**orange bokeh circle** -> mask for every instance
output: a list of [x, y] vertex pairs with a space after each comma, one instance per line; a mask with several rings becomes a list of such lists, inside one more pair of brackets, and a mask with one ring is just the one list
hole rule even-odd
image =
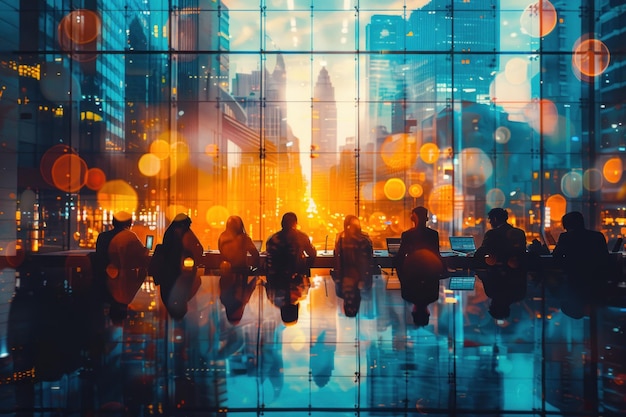
[[602, 174], [603, 172], [604, 179], [610, 183], [616, 184], [621, 180], [623, 173], [623, 164], [621, 158], [615, 157], [606, 161], [603, 167]]
[[103, 186], [106, 181], [106, 175], [102, 169], [98, 168], [90, 168], [87, 172], [86, 186], [90, 189], [97, 191]]
[[603, 73], [607, 68], [610, 62], [610, 53], [608, 48], [602, 41], [595, 39], [587, 39], [576, 44], [573, 51], [572, 60], [573, 67], [583, 75], [590, 77], [594, 77]]
[[82, 158], [75, 154], [67, 154], [58, 158], [52, 166], [51, 175], [54, 186], [63, 191], [71, 193], [79, 191], [86, 184], [88, 168], [86, 163]]

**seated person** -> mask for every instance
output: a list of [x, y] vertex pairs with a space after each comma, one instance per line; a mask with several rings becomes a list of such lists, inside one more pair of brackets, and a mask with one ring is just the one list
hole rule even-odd
[[607, 243], [603, 233], [585, 228], [584, 216], [578, 210], [565, 214], [562, 218], [562, 224], [566, 231], [561, 233], [552, 254], [557, 266], [561, 267], [565, 274], [558, 291], [562, 309], [564, 313], [576, 318], [580, 318], [588, 313], [591, 306], [601, 301], [602, 290], [607, 282], [609, 273], [609, 255]]
[[504, 319], [510, 315], [510, 305], [515, 302], [523, 300], [526, 294], [527, 279], [526, 274], [526, 236], [524, 231], [511, 225], [508, 221], [508, 212], [502, 208], [494, 208], [487, 213], [491, 228], [485, 233], [482, 244], [476, 251], [474, 255], [476, 269], [480, 272], [476, 275], [482, 280], [486, 295], [491, 299], [489, 313], [496, 319]]

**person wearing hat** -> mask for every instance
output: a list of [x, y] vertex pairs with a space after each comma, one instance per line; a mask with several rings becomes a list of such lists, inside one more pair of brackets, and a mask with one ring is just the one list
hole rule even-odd
[[525, 297], [527, 281], [526, 274], [526, 236], [523, 230], [515, 227], [508, 222], [508, 212], [502, 208], [494, 208], [487, 213], [491, 229], [486, 232], [480, 247], [476, 251], [474, 255], [475, 264], [479, 271], [477, 275], [482, 280], [486, 295], [491, 298], [489, 312], [495, 319], [506, 319], [510, 314], [510, 305], [514, 302], [520, 301]]
[[306, 296], [310, 287], [310, 270], [316, 258], [317, 253], [308, 236], [297, 228], [298, 223], [296, 214], [292, 212], [284, 213], [281, 223], [282, 229], [270, 237], [266, 242], [267, 253], [266, 266], [267, 282], [266, 286], [267, 296], [273, 304], [280, 308], [281, 316], [284, 323], [288, 325], [296, 323], [298, 319], [299, 301]]
[[183, 213], [179, 213], [172, 221], [164, 233], [163, 241], [155, 249], [148, 272], [153, 276], [155, 284], [160, 286], [161, 298], [170, 316], [178, 321], [187, 314], [187, 302], [196, 294], [202, 282], [197, 274], [198, 268], [201, 262], [204, 249], [199, 240], [190, 228], [192, 222], [190, 217]]

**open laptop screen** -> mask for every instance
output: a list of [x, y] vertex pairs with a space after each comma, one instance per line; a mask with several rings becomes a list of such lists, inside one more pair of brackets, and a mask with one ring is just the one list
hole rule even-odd
[[395, 256], [399, 251], [400, 246], [401, 242], [401, 238], [387, 238], [386, 241], [388, 253], [391, 256]]
[[449, 236], [450, 245], [452, 250], [458, 252], [467, 253], [472, 252], [476, 250], [475, 241], [473, 236]]

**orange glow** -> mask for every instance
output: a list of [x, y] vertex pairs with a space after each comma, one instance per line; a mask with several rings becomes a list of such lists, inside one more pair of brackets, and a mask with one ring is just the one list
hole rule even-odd
[[[11, 241], [6, 244], [6, 246], [2, 252], [8, 265], [13, 268], [19, 267], [23, 262], [25, 258], [26, 254], [25, 250], [19, 241]], [[1, 245], [0, 244], [0, 249], [3, 249]], [[2, 264], [0, 261], [0, 265]]]
[[622, 176], [623, 170], [623, 164], [621, 158], [615, 157], [606, 161], [603, 167], [603, 173], [604, 179], [610, 183], [614, 184], [620, 181]]
[[410, 196], [414, 198], [418, 198], [422, 196], [424, 191], [423, 188], [420, 184], [412, 184], [409, 188], [408, 192]]
[[206, 214], [206, 220], [210, 228], [223, 229], [226, 221], [230, 215], [229, 211], [225, 206], [216, 205], [209, 208]]
[[387, 217], [383, 212], [377, 211], [373, 213], [369, 216], [368, 224], [376, 231], [383, 231], [387, 228], [388, 224]]
[[138, 165], [139, 171], [146, 176], [154, 176], [158, 174], [161, 168], [161, 161], [155, 154], [151, 153], [146, 153], [139, 158]]
[[555, 28], [557, 21], [557, 12], [549, 0], [541, 0], [527, 6], [520, 18], [520, 24], [522, 31], [533, 37], [543, 37], [547, 35]]
[[381, 146], [380, 151], [381, 157], [387, 166], [396, 169], [406, 169], [411, 167], [417, 160], [417, 138], [413, 135], [401, 133], [401, 134], [391, 135], [387, 137]]
[[406, 185], [401, 179], [397, 178], [392, 178], [387, 180], [384, 186], [384, 193], [388, 200], [396, 201], [401, 200], [404, 196], [406, 192]]
[[106, 174], [101, 169], [97, 168], [90, 168], [87, 172], [87, 177], [85, 185], [92, 190], [99, 190], [103, 186], [106, 181]]
[[584, 40], [579, 40], [574, 47], [572, 59], [572, 64], [575, 72], [579, 72], [581, 75], [589, 77], [594, 77], [603, 73], [607, 68], [610, 62], [610, 53], [607, 46], [602, 41], [595, 39], [586, 39]]
[[546, 207], [550, 207], [550, 220], [555, 221], [560, 221], [563, 216], [564, 216], [566, 212], [567, 202], [563, 196], [559, 194], [556, 194], [549, 197], [546, 201]]
[[[444, 185], [434, 188], [429, 198], [428, 206], [431, 213], [437, 216], [440, 221], [453, 221], [453, 197], [454, 189], [451, 184]], [[457, 202], [458, 206], [461, 202]]]
[[[218, 146], [215, 144], [207, 144], [205, 148], [205, 154], [212, 157], [217, 157], [218, 155]], [[317, 145], [311, 145], [311, 150], [313, 155], [313, 147], [316, 146], [317, 148]]]
[[93, 41], [99, 36], [101, 28], [101, 21], [97, 13], [89, 10], [82, 9], [71, 12], [67, 15], [63, 17], [60, 24], [60, 28], [68, 39], [77, 44], [85, 44]]
[[47, 150], [42, 157], [40, 161], [39, 166], [40, 172], [45, 182], [49, 185], [54, 186], [54, 183], [52, 177], [52, 168], [57, 160], [59, 158], [64, 155], [69, 154], [74, 152], [69, 146], [60, 144], [52, 147]]
[[600, 169], [592, 168], [585, 171], [583, 175], [583, 185], [587, 190], [592, 191], [597, 191], [601, 189], [603, 181], [603, 175]]
[[192, 268], [195, 264], [194, 259], [190, 257], [186, 257], [183, 261], [183, 267], [186, 268]]
[[108, 277], [112, 279], [116, 279], [117, 278], [119, 274], [119, 270], [116, 266], [112, 264], [108, 264], [106, 267], [106, 273]]
[[112, 212], [125, 211], [131, 213], [137, 211], [138, 202], [138, 198], [135, 190], [126, 182], [122, 180], [113, 180], [105, 183], [98, 192], [97, 197], [99, 205], [105, 210]]
[[52, 168], [51, 172], [53, 184], [60, 190], [71, 193], [79, 191], [85, 184], [87, 177], [88, 168], [86, 163], [82, 158], [75, 154], [68, 154], [60, 157], [56, 160]]
[[558, 111], [555, 104], [551, 100], [545, 99], [538, 100], [533, 100], [525, 109], [525, 115], [529, 124], [536, 132], [548, 135], [553, 135], [558, 131], [559, 121]]
[[170, 205], [165, 208], [165, 215], [167, 219], [171, 221], [175, 218], [177, 214], [182, 213], [188, 213], [188, 210], [189, 211], [187, 207], [181, 205], [177, 205], [173, 204], [174, 205]]
[[169, 158], [170, 154], [170, 144], [165, 140], [161, 139], [157, 139], [151, 143], [149, 149], [151, 153], [155, 155], [158, 159], [163, 160]]
[[420, 149], [420, 156], [423, 161], [428, 164], [433, 164], [439, 159], [439, 155], [440, 151], [437, 145], [433, 143], [429, 142], [430, 143], [424, 143]]

